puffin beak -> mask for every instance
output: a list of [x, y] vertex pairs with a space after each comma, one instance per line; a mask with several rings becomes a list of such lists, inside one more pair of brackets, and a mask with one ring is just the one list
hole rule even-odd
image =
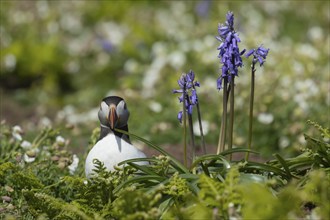
[[110, 128], [113, 130], [114, 129], [116, 124], [117, 124], [118, 118], [118, 116], [116, 112], [116, 106], [114, 105], [110, 105], [109, 110], [109, 114], [108, 118], [110, 126]]

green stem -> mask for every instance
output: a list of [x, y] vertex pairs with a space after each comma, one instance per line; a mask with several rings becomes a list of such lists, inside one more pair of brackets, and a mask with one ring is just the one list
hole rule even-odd
[[195, 153], [196, 150], [195, 145], [194, 134], [193, 130], [192, 115], [190, 114], [188, 114], [188, 118], [189, 128], [191, 140], [192, 150], [192, 161], [196, 160], [195, 159], [195, 155], [196, 151]]
[[197, 101], [197, 110], [199, 125], [201, 137], [202, 142], [203, 154], [206, 154], [206, 149], [204, 136], [203, 131], [201, 116], [199, 104]]
[[[250, 101], [249, 106], [250, 104], [249, 115], [249, 123], [248, 140], [248, 149], [251, 150], [252, 138], [252, 134], [253, 116], [253, 110], [254, 96], [255, 78], [255, 63], [253, 60], [251, 68], [251, 84], [250, 97]], [[247, 152], [245, 158], [246, 161], [248, 161], [249, 157], [249, 152]]]
[[[230, 94], [230, 111], [229, 128], [229, 136], [228, 145], [228, 149], [232, 149], [233, 139], [233, 134], [234, 116], [234, 76], [232, 76], [230, 81], [230, 85], [232, 90]], [[232, 154], [230, 154], [230, 161], [232, 157]]]
[[187, 167], [187, 148], [186, 131], [186, 105], [185, 107], [186, 99], [186, 92], [184, 87], [183, 90], [183, 102], [182, 100], [183, 106], [183, 133], [184, 139], [183, 137], [184, 141], [184, 166]]
[[223, 97], [223, 112], [221, 126], [219, 137], [218, 147], [217, 150], [217, 154], [225, 150], [225, 139], [226, 133], [227, 115], [227, 98], [228, 100], [227, 91], [227, 85], [228, 83], [226, 77], [224, 80]]
[[[217, 153], [218, 155], [221, 151], [221, 139], [223, 127], [224, 120], [222, 120], [221, 123], [221, 127], [219, 136], [219, 140], [218, 144]], [[230, 96], [228, 96], [230, 92], [231, 88], [229, 84], [226, 97], [226, 103], [228, 103], [228, 97]]]
[[[217, 150], [216, 154], [220, 154], [221, 152], [221, 148], [222, 136], [223, 132], [221, 131], [223, 131], [224, 121], [222, 116], [221, 125], [221, 126], [220, 130], [218, 143]], [[223, 112], [222, 115], [223, 116]]]
[[[195, 145], [194, 134], [193, 129], [192, 114], [189, 114], [188, 112], [188, 124], [190, 133], [192, 154], [192, 161], [196, 160], [195, 159], [195, 155], [196, 151]], [[189, 97], [188, 93], [187, 95], [186, 93], [186, 99], [190, 106], [191, 103]]]

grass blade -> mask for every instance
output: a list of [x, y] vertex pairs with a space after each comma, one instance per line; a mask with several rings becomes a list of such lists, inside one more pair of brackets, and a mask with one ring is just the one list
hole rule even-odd
[[142, 171], [144, 174], [149, 175], [158, 175], [157, 173], [148, 168], [148, 166], [144, 165], [142, 165], [142, 166], [132, 162], [128, 162], [128, 164], [132, 167], [133, 167], [138, 170]]
[[217, 154], [211, 154], [207, 155], [204, 155], [196, 159], [191, 166], [190, 170], [191, 169], [192, 169], [197, 166], [200, 162], [202, 162], [206, 160], [219, 160], [220, 158], [221, 162], [222, 160], [224, 165], [227, 169], [228, 168], [230, 167], [230, 163], [227, 161], [225, 157], [220, 154], [221, 155]]
[[158, 175], [145, 175], [143, 176], [137, 176], [130, 179], [129, 179], [118, 186], [117, 186], [113, 191], [114, 194], [118, 193], [120, 189], [128, 185], [128, 184], [135, 183], [139, 183], [145, 181], [153, 181], [158, 182], [158, 183], [163, 181], [167, 179]]
[[123, 162], [118, 163], [118, 166], [122, 165], [126, 163], [141, 162], [147, 161], [148, 162], [156, 162], [154, 163], [158, 162], [158, 160], [154, 158], [133, 158], [135, 159], [130, 159], [122, 161]]
[[233, 149], [229, 149], [224, 151], [219, 154], [223, 156], [224, 156], [235, 153], [242, 152], [248, 152], [250, 153], [259, 154], [259, 152], [245, 148], [231, 148]]
[[274, 155], [282, 166], [286, 172], [288, 176], [291, 180], [292, 176], [290, 170], [290, 169], [287, 164], [285, 160], [278, 154], [274, 154]]
[[136, 135], [123, 130], [118, 129], [114, 129], [117, 131], [124, 134], [129, 135], [129, 136], [134, 138], [146, 144], [164, 155], [168, 156], [171, 160], [175, 166], [176, 167], [182, 172], [185, 173], [189, 173], [189, 170], [177, 160], [170, 154], [164, 150], [162, 148], [155, 145], [149, 141], [143, 138]]
[[256, 162], [253, 162], [249, 161], [245, 166], [245, 167], [239, 169], [242, 170], [246, 170], [251, 169], [261, 171], [271, 172], [279, 176], [281, 176], [288, 180], [289, 179], [290, 179], [287, 175], [287, 173], [281, 169], [270, 165]]

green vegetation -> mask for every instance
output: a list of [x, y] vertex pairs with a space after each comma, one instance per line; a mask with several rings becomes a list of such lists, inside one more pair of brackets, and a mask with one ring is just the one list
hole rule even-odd
[[[157, 4], [152, 1], [120, 1], [116, 2], [98, 1], [0, 1], [0, 63], [1, 120], [0, 125], [0, 219], [238, 219], [330, 219], [330, 145], [328, 85], [329, 64], [328, 3], [313, 1], [246, 2], [188, 1], [163, 1]], [[96, 175], [87, 180], [84, 174], [84, 163], [87, 153], [96, 142], [100, 132], [97, 121], [98, 102], [107, 95], [116, 95], [124, 97], [130, 109], [129, 132], [117, 130], [130, 136], [134, 144], [159, 153], [149, 158], [133, 159], [121, 162], [114, 172], [107, 171], [103, 163], [95, 159]], [[217, 90], [217, 79], [221, 73], [217, 47], [217, 24], [222, 22], [228, 10], [235, 12], [235, 28], [241, 40], [240, 47], [250, 49], [262, 44], [271, 49], [262, 72], [253, 68], [254, 102], [250, 102], [250, 124], [249, 120], [249, 104], [250, 68], [245, 62], [231, 86], [235, 85], [235, 99], [230, 95], [229, 143], [225, 141], [226, 125], [222, 132], [224, 137], [219, 153], [215, 154], [222, 117], [220, 104], [223, 98]], [[192, 68], [200, 85], [197, 94], [188, 95], [200, 109], [202, 120], [197, 120], [197, 114], [188, 114], [190, 142], [194, 138], [196, 145], [204, 142], [199, 135], [192, 132], [192, 127], [203, 124], [207, 154], [190, 156], [190, 151], [181, 156], [182, 131], [176, 115], [185, 104], [178, 104], [171, 92], [176, 86], [180, 74]], [[150, 165], [140, 165], [133, 163], [141, 160], [148, 161]], [[184, 139], [185, 147], [192, 144]], [[169, 144], [171, 148], [160, 147]]]
[[[59, 138], [59, 133], [50, 127], [41, 131], [30, 146], [24, 145], [22, 140], [17, 140], [17, 133], [4, 124], [1, 125], [1, 150], [0, 181], [1, 187], [0, 194], [4, 202], [0, 205], [1, 217], [7, 219], [64, 219], [200, 219], [227, 219], [231, 218], [244, 219], [307, 219], [314, 218], [327, 219], [330, 208], [329, 202], [330, 198], [330, 145], [328, 141], [330, 137], [330, 131], [313, 122], [321, 134], [315, 138], [305, 135], [307, 142], [300, 155], [296, 157], [285, 159], [276, 153], [275, 159], [265, 163], [259, 163], [251, 161], [230, 161], [226, 159], [226, 155], [247, 151], [244, 149], [235, 149], [226, 151], [218, 155], [205, 155], [197, 159], [190, 169], [183, 168], [182, 164], [168, 154], [147, 159], [151, 165], [138, 166], [132, 162], [144, 159], [134, 159], [123, 163], [128, 164], [123, 168], [110, 174], [99, 161], [95, 161], [98, 175], [90, 179], [83, 177], [84, 162], [75, 163], [73, 155], [66, 151], [67, 143]], [[93, 134], [90, 144], [94, 144], [96, 140]], [[158, 146], [149, 145], [158, 150]], [[145, 139], [132, 135], [133, 138]]]
[[[269, 159], [274, 151], [293, 156], [299, 154], [299, 148], [303, 141], [302, 133], [308, 129], [303, 122], [309, 119], [325, 123], [328, 119], [327, 110], [329, 106], [327, 99], [329, 66], [328, 61], [328, 4], [321, 1], [253, 2], [236, 1], [232, 2], [205, 1], [192, 1], [188, 2], [166, 1], [157, 4], [152, 1], [141, 1], [137, 2], [121, 1], [109, 3], [105, 1], [92, 2], [88, 1], [10, 1], [2, 0], [0, 10], [1, 33], [0, 44], [1, 50], [0, 57], [1, 119], [13, 126], [17, 124], [23, 127], [28, 134], [35, 135], [37, 130], [50, 120], [54, 127], [63, 127], [68, 124], [76, 126], [72, 140], [75, 152], [85, 152], [90, 131], [98, 126], [95, 110], [101, 100], [109, 94], [118, 95], [125, 98], [131, 111], [130, 130], [159, 145], [181, 143], [181, 136], [177, 131], [178, 125], [175, 113], [181, 107], [171, 94], [171, 90], [177, 87], [177, 80], [182, 72], [194, 70], [197, 80], [202, 84], [199, 90], [200, 106], [208, 131], [205, 135], [205, 141], [216, 153], [221, 115], [220, 107], [221, 94], [216, 89], [216, 80], [220, 73], [220, 66], [217, 56], [219, 43], [215, 38], [217, 34], [217, 24], [223, 22], [226, 14], [229, 10], [235, 13], [236, 28], [242, 40], [240, 47], [249, 49], [262, 43], [272, 50], [265, 65], [265, 71], [256, 70], [256, 92], [255, 97], [253, 134], [257, 136], [253, 141], [253, 149], [259, 150], [262, 156]], [[235, 122], [240, 125], [234, 127], [233, 147], [247, 147], [249, 93], [250, 65], [246, 64], [239, 72], [239, 78], [234, 82], [238, 85], [235, 91], [240, 97], [235, 99]], [[209, 4], [204, 11], [200, 11], [203, 2]], [[197, 117], [192, 120], [197, 123]]]

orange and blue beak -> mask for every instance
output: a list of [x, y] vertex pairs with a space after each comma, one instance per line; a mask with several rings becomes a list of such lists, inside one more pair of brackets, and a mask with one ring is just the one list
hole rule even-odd
[[108, 122], [109, 120], [110, 128], [113, 130], [114, 129], [117, 123], [119, 118], [116, 111], [116, 106], [114, 105], [110, 105], [109, 109]]

